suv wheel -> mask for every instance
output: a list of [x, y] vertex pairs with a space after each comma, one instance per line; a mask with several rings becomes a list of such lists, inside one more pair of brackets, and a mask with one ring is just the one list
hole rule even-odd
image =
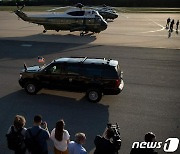
[[96, 103], [100, 101], [102, 97], [102, 93], [99, 89], [95, 88], [90, 88], [92, 89], [88, 89], [86, 93], [87, 99], [91, 102]]
[[37, 84], [33, 82], [28, 82], [24, 85], [26, 86], [24, 87], [26, 92], [29, 94], [34, 95], [41, 89], [39, 88], [38, 88]]

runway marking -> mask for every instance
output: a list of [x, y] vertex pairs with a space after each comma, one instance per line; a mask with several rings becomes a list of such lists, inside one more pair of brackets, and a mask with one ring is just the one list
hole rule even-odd
[[29, 44], [21, 44], [22, 47], [31, 47], [33, 45]]
[[160, 24], [156, 22], [151, 19], [147, 19], [149, 20], [156, 24], [157, 25], [163, 28], [166, 28]]
[[156, 22], [151, 19], [147, 19], [151, 21], [160, 27], [162, 28], [160, 29], [151, 31], [141, 32], [139, 33], [152, 33], [160, 31], [162, 31], [166, 28], [164, 26]]

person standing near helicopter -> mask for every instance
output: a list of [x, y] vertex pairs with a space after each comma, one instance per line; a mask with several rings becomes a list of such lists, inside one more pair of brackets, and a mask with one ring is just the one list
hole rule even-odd
[[176, 25], [176, 31], [178, 31], [179, 21], [180, 20], [177, 20]]

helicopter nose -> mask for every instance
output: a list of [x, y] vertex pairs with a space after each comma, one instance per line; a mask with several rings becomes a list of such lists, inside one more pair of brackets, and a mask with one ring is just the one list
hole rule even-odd
[[103, 30], [107, 29], [107, 25], [108, 26], [106, 21], [103, 21], [101, 24], [101, 29]]
[[118, 14], [115, 14], [114, 17], [117, 18], [118, 18]]

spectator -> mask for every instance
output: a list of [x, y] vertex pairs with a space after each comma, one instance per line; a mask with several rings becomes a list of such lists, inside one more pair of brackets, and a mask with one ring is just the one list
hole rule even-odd
[[32, 153], [30, 154], [48, 154], [47, 141], [49, 139], [50, 135], [47, 127], [47, 123], [46, 122], [42, 122], [42, 116], [40, 115], [36, 115], [34, 118], [34, 126], [30, 128], [27, 129], [26, 133], [26, 137], [25, 141], [28, 151]]
[[[130, 154], [159, 154], [152, 148], [132, 148]], [[144, 142], [155, 142], [156, 137], [155, 134], [151, 133], [153, 132], [147, 132], [149, 133], [145, 134], [144, 140], [146, 141]]]
[[170, 20], [171, 22], [170, 16], [167, 20], [166, 27], [167, 30], [169, 28]]
[[15, 153], [16, 154], [25, 154], [26, 150], [25, 143], [24, 143], [26, 128], [24, 127], [26, 122], [25, 117], [24, 117], [20, 115], [16, 115], [14, 119], [14, 124], [11, 126], [10, 127], [6, 135], [7, 136], [8, 148], [14, 151]]
[[178, 31], [179, 21], [180, 20], [177, 20], [176, 25], [176, 31]]
[[170, 24], [170, 31], [173, 32], [174, 19], [173, 19]]
[[76, 133], [75, 138], [75, 142], [73, 141], [70, 142], [68, 146], [68, 150], [69, 154], [87, 154], [87, 151], [86, 150], [82, 145], [85, 143], [86, 137], [84, 133]]
[[56, 124], [56, 128], [53, 129], [51, 133], [51, 137], [50, 137], [54, 143], [54, 154], [68, 154], [67, 145], [68, 145], [70, 136], [67, 130], [64, 129], [65, 124], [63, 120], [59, 120]]
[[115, 144], [110, 140], [114, 137], [114, 133], [112, 129], [111, 128], [107, 128], [107, 130], [105, 132], [104, 136], [98, 136], [100, 135], [96, 136], [96, 137], [94, 141], [96, 148], [94, 154], [114, 154], [116, 153], [116, 149]]

